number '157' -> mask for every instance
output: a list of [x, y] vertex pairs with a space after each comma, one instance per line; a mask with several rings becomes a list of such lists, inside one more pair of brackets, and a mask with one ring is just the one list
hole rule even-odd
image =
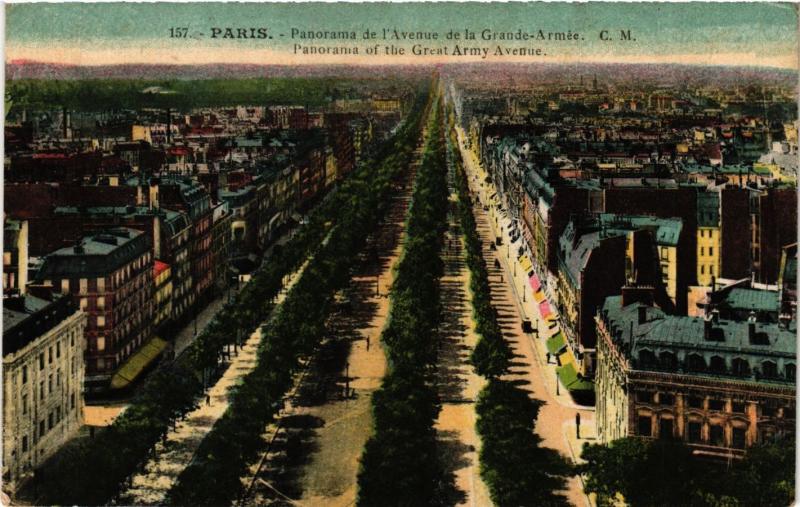
[[169, 30], [170, 34], [170, 38], [188, 38], [188, 27], [171, 27]]

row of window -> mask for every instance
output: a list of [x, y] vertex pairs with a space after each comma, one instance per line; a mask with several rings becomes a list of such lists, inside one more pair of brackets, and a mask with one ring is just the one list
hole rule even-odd
[[[650, 391], [638, 391], [636, 394], [636, 401], [640, 403], [656, 404], [664, 406], [675, 406], [675, 396], [670, 393], [657, 393]], [[702, 410], [706, 410], [706, 397], [693, 395], [684, 396], [685, 405], [691, 408]], [[719, 398], [708, 397], [707, 410], [722, 412], [726, 411], [727, 400]], [[776, 403], [768, 402], [759, 403], [761, 416], [766, 417], [771, 417], [776, 415], [778, 407]], [[747, 409], [747, 402], [740, 400], [732, 400], [730, 406], [730, 413], [746, 414]], [[791, 406], [784, 409], [784, 413], [793, 413]]]
[[[49, 412], [47, 419], [40, 419], [38, 426], [38, 433], [34, 426], [33, 439], [34, 443], [41, 439], [50, 431], [62, 421], [62, 406], [58, 405], [54, 410]], [[23, 453], [28, 452], [29, 448], [29, 442], [28, 435], [23, 435], [21, 441]], [[76, 404], [75, 397], [75, 393], [72, 393], [70, 399], [70, 406], [69, 411], [75, 410]]]
[[[705, 443], [716, 446], [722, 447], [726, 446], [723, 426], [719, 424], [709, 424], [708, 439], [703, 439], [702, 430], [702, 423], [695, 421], [689, 421], [686, 426], [685, 439], [691, 443]], [[746, 446], [746, 428], [734, 426], [731, 429], [731, 440], [730, 447], [737, 449], [744, 449]], [[670, 439], [675, 438], [674, 420], [666, 418], [661, 418], [658, 422], [658, 437], [664, 439]], [[652, 417], [643, 415], [638, 417], [637, 431], [639, 436], [652, 437]]]
[[[708, 246], [708, 256], [713, 257], [714, 255], [714, 247], [712, 246]], [[700, 246], [700, 256], [705, 256], [706, 247]]]
[[[726, 359], [720, 356], [712, 356], [707, 364], [704, 357], [699, 354], [687, 354], [683, 365], [679, 362], [676, 354], [669, 351], [661, 352], [658, 356], [650, 350], [645, 349], [639, 352], [638, 360], [642, 367], [658, 368], [670, 371], [677, 371], [680, 366], [689, 372], [708, 372], [718, 374], [731, 374], [736, 376], [747, 377], [752, 374], [750, 363], [746, 359], [737, 357], [732, 359], [729, 371]], [[762, 378], [796, 380], [796, 365], [792, 363], [785, 364], [783, 373], [779, 372], [777, 362], [770, 360], [764, 360], [759, 365], [758, 375]]]

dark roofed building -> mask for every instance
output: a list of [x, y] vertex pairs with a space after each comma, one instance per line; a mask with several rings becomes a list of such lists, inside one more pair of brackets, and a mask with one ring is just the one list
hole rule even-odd
[[723, 458], [742, 455], [745, 448], [795, 431], [796, 320], [786, 325], [757, 322], [754, 317], [744, 321], [722, 319], [716, 311], [704, 318], [667, 315], [658, 308], [636, 302], [623, 307], [622, 298], [615, 296], [606, 300], [596, 320], [598, 337], [598, 366], [596, 375], [598, 436], [602, 443], [628, 436], [684, 440], [696, 453]]
[[114, 372], [145, 343], [151, 338], [153, 309], [153, 258], [150, 241], [147, 235], [134, 229], [118, 228], [100, 232], [84, 238], [74, 246], [60, 249], [46, 256], [37, 276], [38, 283], [73, 295], [88, 315], [86, 331], [86, 383], [88, 392], [106, 389]]

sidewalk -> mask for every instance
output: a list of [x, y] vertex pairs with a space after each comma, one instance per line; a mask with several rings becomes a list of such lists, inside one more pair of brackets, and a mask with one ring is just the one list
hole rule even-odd
[[[198, 447], [219, 418], [224, 414], [229, 405], [229, 393], [231, 388], [239, 383], [240, 379], [252, 371], [257, 363], [257, 351], [261, 338], [260, 326], [247, 340], [244, 345], [234, 357], [223, 375], [216, 384], [206, 391], [207, 401], [203, 401], [168, 433], [165, 441], [159, 442], [156, 446], [155, 456], [149, 459], [140, 472], [133, 474], [130, 487], [119, 495], [118, 505], [158, 505], [164, 503], [166, 495], [183, 469], [191, 462]], [[296, 272], [291, 275], [288, 283], [279, 294], [277, 300], [278, 305], [282, 303], [288, 292], [303, 272], [309, 261], [307, 260]]]
[[[480, 197], [480, 203], [475, 211], [487, 213], [489, 223], [495, 237], [500, 236], [503, 240], [503, 245], [497, 247], [496, 257], [504, 268], [504, 277], [513, 282], [510, 285], [515, 296], [515, 301], [523, 318], [531, 320], [535, 332], [527, 335], [536, 353], [536, 359], [540, 367], [541, 376], [551, 395], [560, 404], [569, 408], [592, 411], [594, 407], [576, 404], [565, 387], [558, 379], [557, 369], [558, 365], [553, 354], [548, 363], [546, 339], [555, 334], [558, 328], [550, 329], [548, 320], [542, 317], [532, 289], [527, 280], [527, 271], [523, 269], [516, 254], [523, 239], [518, 239], [517, 243], [512, 244], [509, 234], [510, 220], [499, 215], [489, 198], [496, 192], [491, 184], [485, 183], [486, 174], [472, 151], [464, 147], [463, 132], [457, 127], [458, 136], [471, 193]], [[557, 311], [551, 301], [544, 299], [549, 303], [552, 314], [557, 316]], [[483, 211], [482, 206], [489, 206], [489, 212]]]

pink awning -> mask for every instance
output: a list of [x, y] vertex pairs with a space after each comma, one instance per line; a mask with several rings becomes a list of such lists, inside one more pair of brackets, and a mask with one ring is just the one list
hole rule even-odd
[[529, 278], [529, 282], [531, 287], [533, 290], [533, 292], [537, 292], [541, 288], [541, 284], [536, 273]]
[[551, 309], [549, 303], [545, 300], [546, 301], [542, 301], [539, 305], [540, 313], [542, 317], [542, 318], [546, 318], [550, 315], [551, 311]]

